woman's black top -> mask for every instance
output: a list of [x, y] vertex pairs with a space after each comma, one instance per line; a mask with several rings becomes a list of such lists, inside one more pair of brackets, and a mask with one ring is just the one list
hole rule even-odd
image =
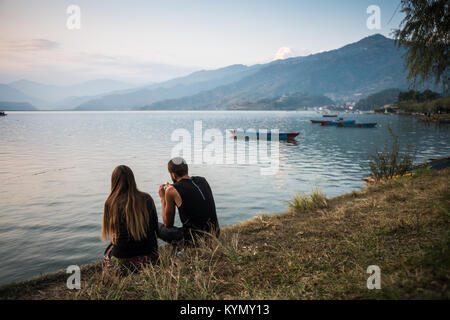
[[219, 227], [213, 195], [210, 186], [204, 177], [192, 177], [189, 179], [182, 179], [175, 183], [173, 185], [180, 195], [182, 202], [181, 206], [178, 209], [184, 232], [184, 237], [185, 241], [190, 241], [193, 235], [197, 235], [204, 234], [204, 232], [215, 232], [218, 236], [219, 232]]
[[152, 255], [156, 258], [158, 255], [158, 246], [156, 233], [158, 229], [158, 220], [156, 208], [153, 200], [151, 196], [147, 194], [146, 205], [150, 217], [149, 224], [146, 228], [147, 232], [146, 238], [139, 241], [134, 240], [127, 230], [127, 228], [124, 215], [122, 215], [123, 219], [120, 220], [119, 227], [119, 231], [116, 235], [111, 254], [117, 258], [129, 258], [142, 255]]

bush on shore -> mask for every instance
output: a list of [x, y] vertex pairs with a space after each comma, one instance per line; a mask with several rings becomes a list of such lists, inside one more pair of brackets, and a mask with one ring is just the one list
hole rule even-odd
[[398, 140], [398, 136], [394, 134], [390, 126], [388, 124], [387, 128], [392, 140], [391, 147], [388, 142], [386, 142], [383, 150], [381, 151], [375, 146], [375, 153], [369, 155], [369, 166], [372, 178], [378, 181], [385, 179], [390, 179], [396, 176], [405, 174], [408, 170], [412, 169], [417, 150], [410, 145], [407, 146], [407, 150], [403, 152], [400, 151], [400, 144]]

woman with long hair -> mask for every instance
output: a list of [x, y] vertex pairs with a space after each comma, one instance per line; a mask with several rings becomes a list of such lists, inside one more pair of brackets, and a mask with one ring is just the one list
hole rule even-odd
[[114, 169], [111, 180], [111, 192], [105, 203], [101, 235], [103, 241], [110, 239], [110, 244], [105, 251], [105, 264], [108, 268], [116, 266], [123, 267], [134, 270], [146, 264], [155, 262], [158, 257], [157, 231], [158, 225], [157, 213], [153, 199], [149, 194], [142, 192], [138, 190], [132, 170], [123, 164]]

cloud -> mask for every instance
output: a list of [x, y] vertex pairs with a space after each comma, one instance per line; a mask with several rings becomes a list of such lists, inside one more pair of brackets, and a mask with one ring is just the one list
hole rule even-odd
[[128, 56], [119, 55], [113, 56], [102, 54], [93, 54], [85, 52], [82, 52], [76, 56], [76, 60], [89, 66], [95, 67], [95, 69], [103, 69], [106, 71], [121, 73], [129, 73], [138, 76], [157, 77], [155, 78], [161, 77], [165, 80], [174, 77], [176, 77], [190, 73], [199, 69], [195, 67], [189, 67], [173, 65], [150, 61]]
[[273, 58], [273, 60], [277, 60], [290, 58], [294, 56], [292, 49], [288, 47], [282, 47], [278, 49], [278, 50]]
[[199, 68], [165, 64], [137, 57], [122, 55], [111, 55], [100, 52], [77, 52], [67, 50], [57, 42], [43, 39], [20, 40], [22, 41], [0, 39], [0, 69], [2, 74], [11, 81], [23, 78], [30, 78], [37, 82], [56, 83], [71, 83], [90, 80], [98, 78], [108, 78], [127, 81], [144, 83], [162, 81], [188, 74], [199, 69]]
[[45, 39], [32, 39], [30, 40], [12, 40], [2, 41], [0, 48], [4, 51], [41, 51], [52, 50], [57, 48], [61, 45], [57, 42]]
[[289, 47], [280, 47], [273, 58], [272, 61], [279, 60], [287, 59], [289, 58], [301, 56], [305, 56], [311, 54], [311, 53], [308, 49], [295, 50]]

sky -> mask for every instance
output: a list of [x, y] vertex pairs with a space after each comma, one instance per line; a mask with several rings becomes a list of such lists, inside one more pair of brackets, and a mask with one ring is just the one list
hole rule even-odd
[[[162, 81], [203, 69], [214, 69], [234, 64], [252, 65], [290, 57], [306, 55], [335, 49], [377, 33], [389, 36], [403, 18], [402, 13], [397, 10], [400, 0], [313, 0], [238, 0], [78, 0], [0, 0], [0, 84], [23, 79], [52, 84], [69, 84], [101, 78], [105, 78], [140, 84]], [[373, 4], [380, 8], [381, 24], [379, 29], [369, 29], [366, 24], [369, 17], [367, 10]], [[79, 28], [69, 29], [67, 23], [74, 27], [74, 11], [67, 11], [72, 4], [79, 8]]]

